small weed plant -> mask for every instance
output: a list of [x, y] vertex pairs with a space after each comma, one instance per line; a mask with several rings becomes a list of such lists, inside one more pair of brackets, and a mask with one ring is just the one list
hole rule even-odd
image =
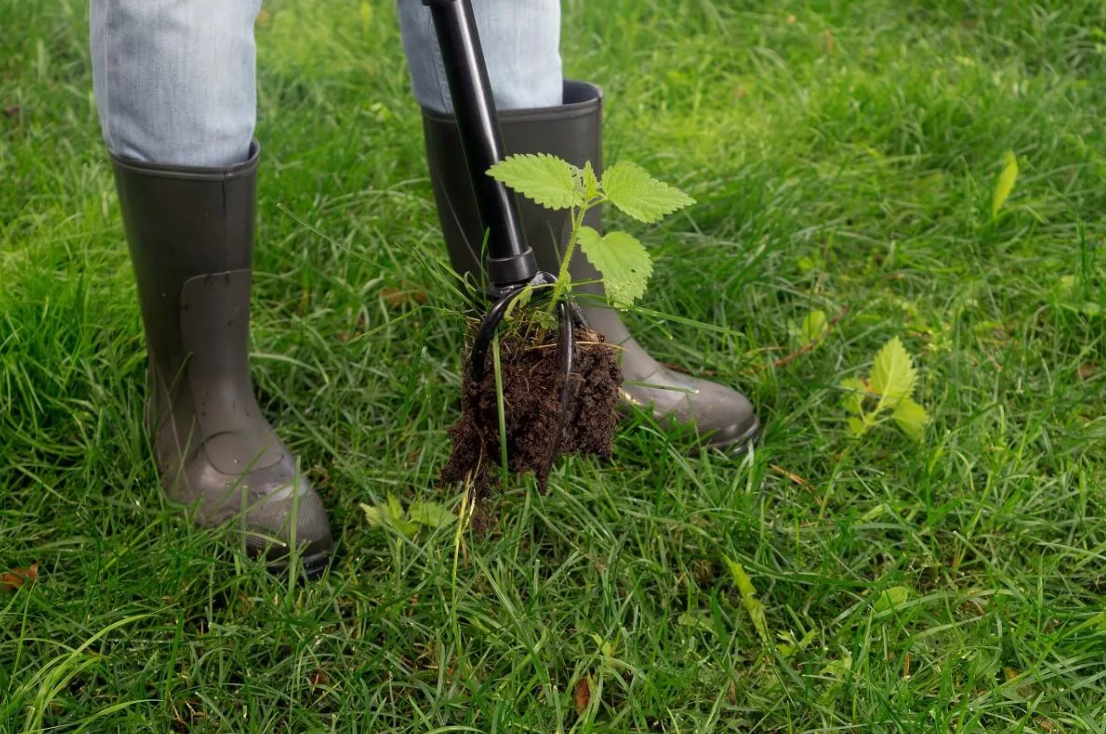
[[624, 309], [643, 296], [653, 271], [651, 256], [641, 242], [632, 235], [623, 231], [610, 231], [605, 234], [583, 224], [587, 211], [608, 202], [638, 222], [654, 223], [696, 201], [682, 191], [653, 177], [639, 165], [623, 161], [612, 165], [599, 178], [589, 160], [582, 168], [549, 154], [524, 154], [509, 156], [489, 169], [488, 174], [538, 204], [552, 210], [569, 210], [572, 226], [552, 296], [551, 304], [572, 292], [569, 264], [578, 246], [600, 273], [609, 301], [617, 308]]

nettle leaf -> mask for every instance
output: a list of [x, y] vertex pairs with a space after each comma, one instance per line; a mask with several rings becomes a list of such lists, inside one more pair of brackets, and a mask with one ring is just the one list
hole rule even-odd
[[582, 182], [585, 201], [590, 200], [598, 195], [599, 191], [599, 181], [595, 174], [592, 164], [589, 159], [585, 164], [581, 172]]
[[364, 511], [368, 525], [372, 528], [378, 528], [383, 527], [386, 521], [384, 513], [379, 507], [370, 505], [364, 503], [360, 503], [360, 508]]
[[555, 210], [567, 209], [583, 203], [582, 193], [577, 189], [574, 167], [560, 158], [546, 154], [522, 154], [508, 156], [488, 169], [487, 174], [544, 207]]
[[816, 639], [817, 631], [813, 629], [807, 631], [801, 640], [796, 640], [794, 634], [790, 631], [777, 635], [781, 641], [777, 646], [778, 653], [786, 660], [793, 657], [798, 653], [804, 650]]
[[599, 270], [608, 297], [618, 308], [626, 308], [643, 295], [653, 270], [651, 258], [641, 242], [627, 233], [616, 231], [602, 235], [592, 227], [581, 227], [579, 235], [579, 244], [590, 262]]
[[383, 511], [388, 521], [400, 532], [406, 536], [413, 537], [416, 533], [418, 529], [417, 525], [407, 520], [400, 501], [393, 495], [389, 495]]
[[892, 415], [895, 421], [904, 432], [915, 441], [921, 442], [925, 435], [925, 428], [929, 421], [928, 415], [924, 407], [914, 401], [911, 397], [907, 396], [896, 405]]
[[761, 641], [766, 645], [770, 645], [770, 635], [766, 619], [765, 608], [762, 602], [756, 597], [756, 590], [751, 579], [741, 564], [724, 555], [722, 556], [730, 570], [738, 589], [740, 596]]
[[881, 348], [876, 357], [871, 376], [870, 389], [881, 397], [881, 406], [895, 406], [903, 398], [912, 394], [917, 380], [917, 371], [913, 365], [913, 360], [903, 346], [897, 335]]
[[368, 525], [372, 528], [377, 529], [390, 526], [407, 537], [414, 537], [421, 526], [436, 528], [446, 527], [457, 519], [448, 508], [438, 503], [417, 501], [411, 503], [406, 514], [399, 500], [393, 495], [389, 495], [384, 505], [376, 506], [360, 503], [360, 507], [364, 511]]
[[509, 321], [512, 317], [513, 312], [517, 309], [521, 311], [528, 305], [532, 297], [534, 290], [534, 285], [527, 285], [519, 295], [507, 305], [503, 319]]
[[643, 168], [634, 163], [622, 161], [615, 164], [604, 172], [601, 183], [603, 191], [609, 201], [626, 214], [642, 222], [649, 223], [658, 221], [668, 214], [695, 203], [695, 200], [680, 190], [654, 178]]
[[873, 604], [873, 610], [878, 613], [897, 608], [901, 608], [912, 597], [912, 591], [909, 587], [901, 586], [891, 587], [881, 592]]
[[1015, 185], [1019, 172], [1017, 159], [1014, 151], [1007, 151], [1004, 156], [1004, 167], [996, 181], [992, 196], [992, 218], [996, 217], [1012, 191]]
[[844, 405], [847, 411], [856, 416], [862, 415], [863, 411], [862, 403], [868, 393], [867, 388], [862, 380], [855, 378], [847, 378], [841, 382], [839, 386], [844, 390], [848, 391], [844, 398]]
[[360, 503], [360, 507], [364, 511], [368, 526], [376, 529], [391, 526], [410, 538], [417, 532], [417, 526], [406, 519], [402, 507], [397, 499], [393, 496], [389, 496], [385, 506], [376, 506]]
[[820, 670], [816, 676], [820, 679], [830, 681], [820, 697], [819, 702], [826, 705], [832, 704], [842, 692], [842, 684], [845, 679], [851, 677], [853, 662], [852, 653], [848, 650], [843, 650], [839, 660], [831, 661]]
[[441, 504], [432, 502], [416, 501], [409, 506], [409, 515], [411, 522], [432, 528], [440, 528], [447, 527], [456, 521], [456, 517], [448, 508]]
[[400, 502], [394, 495], [389, 494], [384, 509], [385, 515], [390, 521], [403, 520], [405, 516], [404, 511]]
[[805, 256], [797, 258], [797, 264], [802, 274], [806, 274], [819, 267], [819, 261], [811, 257]]
[[812, 310], [803, 320], [800, 326], [797, 336], [800, 345], [804, 347], [814, 343], [823, 338], [828, 331], [829, 325], [825, 312], [821, 310]]
[[[856, 438], [866, 434], [870, 428], [891, 417], [909, 437], [918, 442], [924, 440], [925, 428], [929, 421], [929, 417], [924, 407], [913, 399], [912, 394], [916, 386], [918, 375], [911, 356], [906, 351], [899, 338], [895, 337], [886, 343], [877, 354], [870, 379], [867, 383], [857, 378], [844, 379], [838, 386], [847, 393], [843, 396], [843, 405], [848, 413], [847, 420], [849, 431]], [[865, 411], [865, 400], [871, 396], [879, 396], [879, 402], [869, 411]]]

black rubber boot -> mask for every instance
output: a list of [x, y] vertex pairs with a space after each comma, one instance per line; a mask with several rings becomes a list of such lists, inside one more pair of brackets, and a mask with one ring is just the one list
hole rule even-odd
[[197, 507], [196, 523], [208, 527], [234, 522], [242, 529], [246, 549], [278, 570], [287, 564], [290, 548], [298, 545], [304, 570], [315, 574], [326, 564], [333, 542], [323, 504], [261, 413], [251, 383], [248, 354], [252, 255], [259, 146], [254, 142], [248, 162], [223, 169], [176, 167], [137, 162], [113, 156], [117, 190], [137, 283], [149, 357], [150, 391], [147, 421], [152, 432], [163, 488], [172, 501]]
[[[633, 339], [615, 310], [581, 303], [589, 325], [623, 347], [624, 401], [651, 410], [659, 419], [694, 425], [708, 446], [742, 446], [756, 435], [759, 423], [748, 400], [742, 394], [721, 385], [671, 371], [658, 363]], [[498, 112], [506, 154], [549, 153], [580, 167], [590, 159], [597, 173], [601, 173], [602, 93], [598, 86], [566, 80], [563, 106]], [[482, 282], [480, 256], [483, 234], [466, 168], [454, 116], [423, 109], [423, 118], [428, 161], [441, 224], [452, 263], [458, 273], [473, 275], [477, 283]], [[557, 273], [559, 255], [568, 239], [570, 220], [567, 212], [549, 210], [519, 196], [519, 204], [527, 238], [543, 270]], [[576, 253], [569, 268], [574, 281], [593, 280], [600, 276], [582, 253]], [[598, 208], [589, 211], [585, 223], [601, 231], [601, 215]], [[602, 284], [588, 284], [577, 289], [602, 295]]]

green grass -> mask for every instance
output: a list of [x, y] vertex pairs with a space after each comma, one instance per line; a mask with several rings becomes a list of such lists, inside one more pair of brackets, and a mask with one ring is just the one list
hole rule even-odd
[[[659, 357], [741, 387], [756, 401], [767, 432], [750, 457], [684, 456], [648, 421], [627, 421], [613, 462], [572, 461], [556, 470], [545, 497], [519, 481], [501, 502], [499, 533], [484, 540], [465, 534], [458, 554], [451, 529], [409, 540], [368, 528], [357, 504], [395, 496], [457, 502], [459, 494], [432, 486], [449, 448], [444, 428], [456, 417], [462, 325], [447, 292], [408, 317], [381, 298], [384, 287], [428, 285], [443, 256], [391, 4], [272, 0], [259, 31], [262, 178], [252, 354], [261, 403], [319, 485], [341, 539], [336, 564], [321, 581], [306, 586], [271, 577], [164, 505], [141, 424], [145, 351], [112, 182], [91, 102], [84, 2], [0, 1], [0, 314], [0, 571], [41, 563], [38, 584], [0, 595], [0, 731], [483, 732], [969, 731], [1104, 732], [1106, 722], [1106, 256], [1106, 6], [1097, 0], [814, 0], [807, 2], [676, 0], [566, 1], [565, 59], [570, 74], [602, 82], [608, 94], [607, 159], [631, 158], [692, 193], [701, 203], [659, 229], [615, 219], [650, 243], [658, 269], [644, 306], [737, 330], [741, 339], [635, 314], [638, 335]], [[922, 376], [918, 397], [935, 419], [921, 446], [888, 428], [857, 442], [848, 435], [838, 382], [868, 371], [874, 351], [896, 334], [917, 358]], [[811, 635], [809, 646], [789, 658], [763, 649], [722, 556], [740, 561], [756, 585], [772, 634]], [[786, 326], [815, 308], [843, 317], [819, 348], [777, 369], [772, 363], [795, 348]], [[1006, 150], [1016, 151], [1022, 172], [1002, 215], [992, 221], [989, 198]], [[909, 587], [909, 601], [889, 610], [874, 602], [890, 587]], [[589, 675], [591, 705], [578, 716], [573, 691]], [[315, 237], [279, 204], [334, 239]]]

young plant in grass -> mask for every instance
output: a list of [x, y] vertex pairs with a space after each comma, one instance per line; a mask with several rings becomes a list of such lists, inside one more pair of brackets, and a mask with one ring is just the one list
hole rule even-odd
[[921, 443], [925, 436], [925, 429], [930, 419], [924, 407], [912, 398], [919, 378], [912, 356], [907, 352], [898, 337], [894, 337], [883, 346], [876, 356], [869, 380], [849, 378], [841, 382], [840, 386], [845, 392], [844, 405], [849, 415], [847, 420], [851, 434], [858, 438], [867, 434], [870, 429], [892, 419], [908, 437]]
[[670, 214], [694, 203], [694, 199], [678, 189], [654, 178], [640, 166], [625, 161], [614, 164], [599, 179], [589, 160], [582, 169], [554, 156], [543, 154], [512, 155], [490, 168], [488, 174], [540, 205], [553, 210], [569, 210], [572, 226], [551, 300], [551, 305], [573, 290], [568, 266], [578, 246], [601, 274], [605, 290], [612, 305], [624, 309], [643, 296], [652, 273], [652, 262], [649, 253], [638, 239], [623, 231], [611, 231], [604, 234], [583, 224], [587, 211], [608, 202], [635, 220], [645, 223], [655, 223]]
[[[442, 482], [471, 482], [476, 500], [487, 494], [502, 474], [533, 472], [543, 491], [553, 464], [559, 456], [575, 453], [609, 456], [612, 449], [622, 377], [616, 347], [605, 344], [601, 334], [578, 326], [570, 403], [564, 412], [560, 402], [562, 379], [556, 331], [548, 328], [554, 307], [574, 292], [569, 265], [578, 248], [599, 272], [609, 302], [615, 308], [626, 309], [643, 296], [653, 271], [650, 254], [638, 239], [622, 230], [602, 233], [584, 224], [587, 212], [607, 202], [638, 221], [651, 224], [695, 201], [679, 190], [652, 177], [640, 166], [627, 162], [616, 163], [599, 177], [589, 161], [581, 168], [548, 154], [512, 155], [490, 168], [487, 174], [551, 211], [567, 211], [572, 224], [555, 284], [544, 309], [536, 310], [528, 293], [511, 309], [513, 327], [496, 342], [495, 371], [478, 384], [466, 378], [463, 394], [463, 419], [450, 429], [454, 449], [442, 475]], [[489, 517], [478, 508], [473, 522], [486, 525]]]

